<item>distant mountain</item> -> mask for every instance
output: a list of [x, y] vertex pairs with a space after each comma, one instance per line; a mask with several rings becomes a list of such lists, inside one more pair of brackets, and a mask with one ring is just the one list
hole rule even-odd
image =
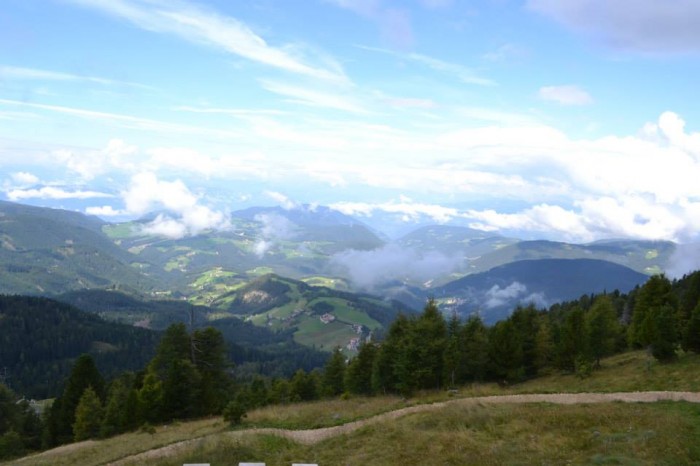
[[472, 273], [485, 271], [497, 266], [520, 260], [549, 259], [598, 259], [616, 263], [648, 275], [662, 273], [666, 268], [670, 258], [676, 248], [675, 243], [666, 241], [616, 240], [601, 241], [587, 244], [574, 244], [550, 241], [539, 240], [517, 242], [484, 254], [470, 262], [470, 269]]
[[397, 243], [403, 246], [428, 251], [434, 250], [447, 254], [461, 253], [467, 258], [489, 253], [512, 244], [517, 243], [518, 239], [507, 238], [494, 233], [457, 226], [439, 225], [431, 225], [422, 227], [398, 239]]
[[[269, 232], [268, 237], [287, 236], [279, 239], [289, 239], [299, 242], [325, 242], [330, 243], [324, 251], [329, 254], [347, 249], [367, 250], [382, 246], [384, 241], [379, 234], [357, 219], [327, 207], [302, 205], [289, 209], [278, 207], [253, 207], [245, 210], [235, 211], [231, 214], [232, 218], [261, 223], [264, 227], [287, 227], [288, 231]], [[285, 219], [289, 224], [278, 222], [280, 218]]]
[[455, 311], [464, 316], [478, 311], [487, 322], [492, 322], [506, 316], [516, 305], [533, 303], [541, 308], [556, 302], [574, 299], [586, 294], [617, 290], [626, 292], [646, 281], [648, 276], [612, 262], [588, 259], [541, 259], [517, 261], [497, 267], [485, 272], [467, 276], [432, 290], [432, 294], [446, 311]]
[[110, 241], [101, 231], [105, 223], [95, 217], [90, 217], [74, 212], [56, 209], [41, 208], [5, 202], [0, 202], [0, 293], [50, 294], [75, 289], [116, 286], [134, 289], [150, 289], [153, 285], [152, 281], [132, 266], [133, 256]]
[[141, 370], [154, 353], [160, 335], [149, 330], [106, 321], [94, 315], [83, 312], [67, 304], [44, 298], [0, 295], [0, 339], [2, 349], [0, 353], [0, 368], [6, 368], [9, 376], [8, 382], [16, 392], [28, 397], [46, 398], [58, 395], [64, 379], [69, 374], [75, 358], [84, 353], [91, 353], [103, 375], [110, 377], [126, 370]]

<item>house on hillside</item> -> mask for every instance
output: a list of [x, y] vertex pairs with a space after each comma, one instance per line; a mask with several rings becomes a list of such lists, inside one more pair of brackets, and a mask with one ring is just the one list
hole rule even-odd
[[327, 324], [334, 321], [336, 319], [335, 316], [329, 313], [326, 313], [319, 317], [322, 323]]

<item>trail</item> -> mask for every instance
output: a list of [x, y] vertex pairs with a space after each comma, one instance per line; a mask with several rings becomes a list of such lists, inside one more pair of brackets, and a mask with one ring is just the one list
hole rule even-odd
[[[255, 428], [229, 432], [216, 435], [228, 438], [238, 438], [249, 435], [277, 435], [305, 445], [312, 445], [330, 438], [351, 433], [363, 427], [395, 419], [410, 414], [440, 409], [449, 406], [459, 406], [499, 404], [546, 403], [567, 405], [617, 402], [636, 403], [649, 403], [661, 401], [683, 401], [700, 404], [700, 392], [647, 391], [643, 392], [594, 393], [527, 394], [465, 398], [407, 407], [337, 426], [305, 430], [295, 430], [271, 428]], [[120, 459], [108, 466], [119, 466], [143, 462], [147, 460], [166, 457], [187, 449], [207, 437], [202, 437], [176, 443]]]

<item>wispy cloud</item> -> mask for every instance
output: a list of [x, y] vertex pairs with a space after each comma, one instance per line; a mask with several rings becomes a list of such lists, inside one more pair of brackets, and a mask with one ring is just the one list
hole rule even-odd
[[93, 8], [128, 21], [143, 29], [159, 33], [173, 34], [188, 41], [216, 48], [255, 62], [293, 73], [319, 79], [340, 82], [348, 81], [341, 67], [335, 62], [327, 57], [320, 58], [321, 64], [311, 64], [309, 59], [300, 53], [301, 47], [288, 44], [278, 47], [272, 46], [238, 19], [180, 0], [67, 0], [73, 3]]
[[420, 64], [438, 72], [456, 77], [463, 83], [482, 86], [494, 86], [498, 84], [491, 79], [480, 76], [476, 71], [463, 65], [445, 61], [440, 59], [417, 53], [403, 53], [377, 47], [361, 46], [357, 47], [369, 51], [391, 55], [403, 60], [411, 61]]
[[563, 85], [561, 86], [545, 86], [539, 89], [539, 97], [545, 100], [554, 101], [563, 105], [578, 106], [591, 104], [593, 100], [587, 92], [579, 87], [574, 85]]
[[313, 88], [297, 86], [275, 81], [262, 79], [260, 82], [265, 89], [276, 94], [290, 98], [290, 101], [304, 105], [316, 107], [327, 108], [360, 114], [367, 114], [371, 112], [353, 97], [343, 94], [319, 91]]
[[98, 120], [114, 122], [118, 123], [125, 127], [135, 129], [175, 133], [201, 134], [219, 137], [236, 137], [240, 134], [230, 131], [224, 131], [188, 125], [184, 125], [128, 115], [97, 111], [78, 108], [5, 99], [0, 99], [0, 104], [30, 108], [47, 111], [71, 115], [76, 117], [93, 120]]
[[109, 198], [114, 197], [110, 194], [93, 191], [84, 191], [80, 190], [74, 191], [69, 191], [56, 187], [44, 187], [37, 189], [12, 189], [6, 192], [7, 198], [12, 201], [17, 201], [29, 199], [81, 199], [104, 198]]
[[126, 86], [145, 89], [154, 89], [153, 87], [133, 82], [123, 81], [91, 76], [86, 76], [62, 72], [21, 67], [7, 66], [0, 66], [0, 79], [28, 80], [49, 81], [78, 82], [88, 82], [102, 85], [111, 86], [115, 85], [120, 86]]

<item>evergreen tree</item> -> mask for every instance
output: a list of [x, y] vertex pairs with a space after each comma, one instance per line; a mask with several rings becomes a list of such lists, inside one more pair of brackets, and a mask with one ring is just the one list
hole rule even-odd
[[650, 345], [654, 336], [653, 331], [654, 323], [651, 314], [655, 312], [654, 310], [668, 304], [674, 308], [676, 307], [676, 300], [672, 293], [672, 283], [663, 275], [654, 275], [641, 287], [636, 295], [631, 324], [628, 330], [628, 338], [631, 345], [638, 347], [645, 347]]
[[510, 383], [520, 381], [524, 375], [522, 344], [519, 333], [512, 321], [508, 320], [497, 322], [491, 330], [489, 341], [489, 353], [492, 373], [500, 383]]
[[647, 318], [651, 323], [651, 351], [653, 356], [660, 361], [665, 362], [672, 360], [676, 357], [676, 350], [678, 342], [678, 333], [676, 325], [677, 314], [672, 306], [668, 304], [652, 309], [650, 314]]
[[522, 346], [523, 368], [525, 377], [534, 377], [537, 373], [538, 367], [536, 363], [537, 357], [537, 351], [536, 338], [538, 330], [539, 320], [539, 315], [533, 304], [523, 308], [519, 306], [515, 309], [510, 318], [513, 323]]
[[128, 413], [129, 405], [129, 398], [132, 392], [132, 386], [134, 377], [133, 374], [126, 374], [116, 379], [111, 383], [108, 394], [104, 412], [104, 416], [100, 431], [100, 437], [107, 437], [121, 433], [127, 430]]
[[692, 351], [696, 353], [700, 353], [700, 300], [691, 313], [689, 320], [685, 327], [683, 337], [683, 348], [687, 351]]
[[369, 395], [373, 393], [372, 384], [372, 375], [374, 363], [378, 352], [378, 346], [371, 342], [364, 342], [359, 348], [358, 355], [350, 361], [346, 371], [345, 384], [347, 391], [354, 394]]
[[472, 315], [467, 320], [461, 331], [462, 351], [460, 375], [459, 382], [474, 381], [479, 381], [483, 380], [486, 374], [489, 361], [489, 354], [488, 331], [481, 318], [477, 315]]
[[62, 396], [55, 401], [50, 412], [50, 418], [47, 423], [48, 436], [47, 436], [48, 446], [71, 442], [74, 438], [73, 425], [75, 421], [75, 412], [83, 393], [90, 386], [100, 400], [104, 395], [104, 381], [90, 355], [84, 354], [77, 359], [73, 367]]
[[323, 376], [322, 391], [323, 395], [331, 397], [339, 395], [344, 392], [344, 382], [346, 367], [345, 357], [340, 348], [336, 347], [325, 365]]
[[74, 441], [80, 441], [95, 438], [99, 435], [100, 427], [102, 423], [103, 409], [99, 398], [92, 387], [87, 387], [80, 399], [75, 412], [75, 422], [73, 423]]
[[541, 316], [535, 337], [535, 364], [539, 371], [544, 368], [552, 366], [554, 355], [554, 346], [552, 328], [548, 315]]
[[201, 414], [200, 406], [198, 401], [200, 392], [201, 378], [196, 368], [189, 359], [177, 359], [170, 364], [168, 371], [162, 385], [162, 416], [164, 420], [181, 419], [186, 419]]
[[447, 338], [443, 360], [445, 379], [446, 384], [451, 387], [455, 387], [457, 383], [461, 382], [461, 377], [460, 370], [462, 366], [462, 334], [460, 321], [456, 313], [454, 312], [447, 325]]
[[590, 359], [594, 361], [596, 367], [600, 367], [600, 361], [602, 357], [607, 356], [614, 353], [617, 337], [620, 331], [617, 315], [610, 298], [606, 295], [600, 295], [595, 300], [592, 306], [585, 316], [585, 324], [586, 346]]
[[177, 323], [169, 326], [164, 333], [158, 346], [156, 354], [149, 364], [149, 370], [154, 371], [162, 381], [164, 380], [172, 364], [177, 361], [184, 360], [191, 360], [192, 351], [191, 340], [184, 323]]
[[221, 413], [232, 383], [227, 371], [230, 365], [226, 355], [227, 349], [223, 335], [219, 330], [209, 327], [202, 330], [196, 330], [193, 334], [191, 340], [195, 356], [195, 365], [201, 377], [201, 383], [199, 389], [199, 400], [200, 412], [204, 415]]
[[138, 416], [139, 422], [147, 422], [152, 424], [160, 421], [163, 417], [163, 384], [155, 372], [149, 370], [144, 377], [143, 383], [137, 394], [139, 415]]
[[563, 325], [558, 333], [559, 339], [556, 345], [556, 352], [557, 364], [560, 369], [575, 372], [577, 361], [586, 356], [585, 319], [585, 315], [582, 308], [577, 305], [567, 313]]
[[399, 372], [398, 361], [407, 343], [408, 336], [411, 323], [405, 315], [399, 314], [390, 326], [386, 338], [381, 344], [373, 365], [372, 374], [372, 386], [375, 393], [387, 393], [399, 391]]
[[[427, 389], [432, 388], [440, 388], [444, 375], [443, 367], [445, 350], [447, 345], [447, 327], [443, 316], [439, 310], [436, 302], [430, 298], [421, 315], [412, 326], [408, 343], [410, 347], [405, 349], [407, 358], [413, 359], [410, 364], [413, 368], [413, 373], [407, 375], [413, 382], [417, 388]], [[411, 384], [404, 380], [404, 385], [408, 388]]]
[[310, 401], [318, 398], [318, 389], [316, 381], [312, 374], [307, 374], [303, 369], [299, 369], [295, 373], [290, 382], [290, 396], [293, 401]]

